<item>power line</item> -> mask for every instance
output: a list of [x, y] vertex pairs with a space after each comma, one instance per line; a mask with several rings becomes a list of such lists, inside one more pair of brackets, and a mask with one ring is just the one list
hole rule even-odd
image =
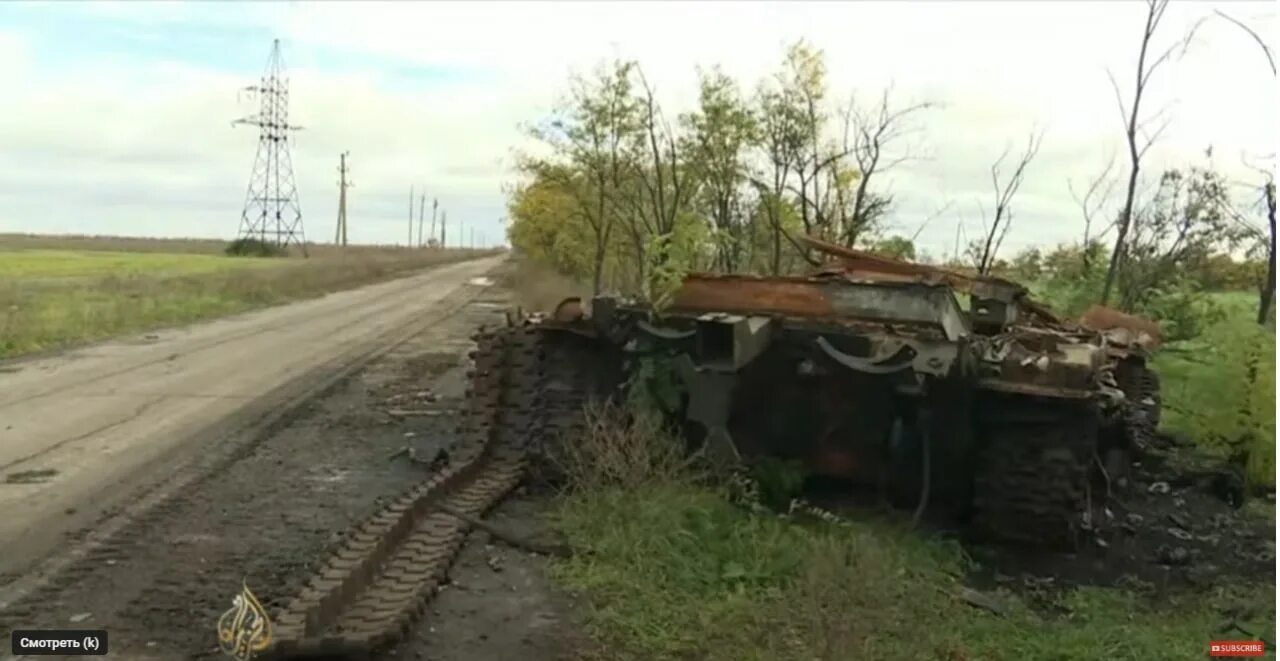
[[243, 89], [259, 96], [259, 110], [257, 114], [233, 121], [233, 125], [246, 124], [260, 127], [259, 142], [249, 182], [239, 230], [240, 238], [257, 238], [265, 243], [269, 240], [282, 247], [296, 242], [306, 256], [306, 250], [298, 192], [295, 181], [289, 145], [289, 133], [302, 128], [288, 123], [288, 80], [285, 76], [279, 42], [276, 38], [260, 83]]

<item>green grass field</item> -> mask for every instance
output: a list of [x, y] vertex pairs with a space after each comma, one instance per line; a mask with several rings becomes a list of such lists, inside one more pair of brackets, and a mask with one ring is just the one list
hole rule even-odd
[[[1181, 432], [1206, 449], [1226, 452], [1233, 443], [1243, 442], [1250, 446], [1249, 478], [1253, 483], [1274, 486], [1275, 473], [1276, 353], [1274, 325], [1258, 326], [1254, 321], [1257, 297], [1245, 291], [1212, 295], [1225, 314], [1221, 320], [1208, 326], [1203, 334], [1195, 339], [1168, 344], [1157, 352], [1155, 366], [1161, 377], [1165, 411], [1161, 426], [1167, 430]], [[1255, 366], [1255, 378], [1249, 379], [1250, 363]]]
[[[553, 576], [586, 605], [585, 622], [599, 649], [589, 652], [599, 659], [705, 659], [726, 661], [954, 660], [1202, 659], [1228, 612], [1248, 631], [1271, 632], [1275, 626], [1274, 588], [1233, 579], [1196, 592], [1163, 589], [1135, 581], [1116, 588], [1055, 586], [990, 590], [977, 597], [964, 583], [974, 564], [957, 541], [913, 532], [905, 519], [849, 520], [833, 523], [806, 516], [786, 517], [737, 507], [723, 490], [691, 473], [683, 461], [682, 442], [643, 422], [627, 425], [612, 417], [591, 417], [588, 434], [560, 455], [559, 465], [570, 478], [569, 488], [560, 496], [551, 519], [577, 553], [553, 565]], [[1261, 506], [1252, 516], [1274, 517], [1274, 508]]]
[[38, 281], [71, 278], [88, 278], [175, 275], [190, 275], [240, 269], [273, 268], [281, 265], [283, 260], [259, 260], [234, 258], [218, 255], [158, 253], [142, 253], [106, 251], [36, 249], [23, 249], [11, 251], [0, 251], [0, 281]]
[[479, 251], [365, 247], [349, 247], [346, 251], [329, 246], [312, 246], [310, 259], [229, 257], [219, 254], [225, 243], [206, 241], [123, 239], [95, 237], [41, 237], [0, 235], [0, 359], [155, 328], [190, 323], [379, 281], [419, 269], [475, 256]]
[[972, 606], [958, 597], [967, 561], [959, 547], [886, 526], [856, 521], [844, 528], [820, 523], [797, 525], [774, 517], [753, 515], [730, 505], [720, 493], [678, 482], [657, 482], [630, 489], [608, 489], [565, 497], [555, 521], [579, 553], [554, 567], [554, 576], [588, 604], [586, 619], [590, 634], [604, 647], [600, 659], [705, 659], [735, 661], [882, 659], [887, 660], [971, 660], [1200, 659], [1222, 620], [1222, 611], [1244, 613], [1241, 624], [1253, 631], [1274, 632], [1274, 595], [1271, 586], [1219, 585], [1208, 594], [1155, 596], [1140, 590], [1079, 588], [1031, 599], [1000, 590], [989, 595], [1004, 611], [1003, 617]]

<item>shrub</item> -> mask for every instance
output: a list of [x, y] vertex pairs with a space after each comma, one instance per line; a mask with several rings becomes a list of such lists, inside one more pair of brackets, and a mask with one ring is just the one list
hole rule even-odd
[[556, 444], [549, 449], [549, 460], [565, 478], [570, 490], [588, 492], [613, 487], [633, 489], [643, 485], [679, 481], [685, 474], [687, 462], [684, 456], [684, 445], [663, 425], [658, 415], [629, 415], [617, 405], [592, 403], [585, 408], [583, 414], [586, 420], [585, 432], [579, 438]]
[[1193, 279], [1180, 277], [1171, 283], [1158, 289], [1142, 307], [1139, 313], [1159, 321], [1165, 342], [1191, 339], [1199, 336], [1209, 327], [1222, 321], [1225, 317], [1225, 311], [1221, 305], [1199, 287]]
[[285, 247], [259, 239], [250, 237], [241, 237], [229, 243], [224, 251], [227, 256], [256, 257], [288, 257], [288, 251]]

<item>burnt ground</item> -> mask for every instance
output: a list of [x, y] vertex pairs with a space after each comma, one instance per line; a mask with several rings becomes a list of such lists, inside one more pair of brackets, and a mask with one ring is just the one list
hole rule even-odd
[[[1109, 499], [1095, 501], [1092, 529], [1081, 533], [1079, 547], [1073, 552], [988, 543], [968, 536], [963, 522], [941, 513], [926, 515], [922, 534], [960, 541], [975, 565], [968, 579], [972, 587], [1048, 594], [1076, 586], [1118, 587], [1141, 590], [1153, 596], [1209, 590], [1230, 583], [1274, 587], [1276, 576], [1276, 518], [1274, 493], [1252, 497], [1240, 508], [1232, 507], [1208, 477], [1190, 477], [1161, 460], [1135, 466], [1131, 484], [1115, 485]], [[909, 525], [911, 508], [892, 508], [865, 490], [819, 481], [806, 496], [815, 504], [853, 519], [874, 519], [895, 527]]]
[[1232, 507], [1209, 479], [1190, 479], [1154, 462], [1138, 467], [1132, 483], [1116, 491], [1103, 507], [1095, 508], [1094, 532], [1084, 535], [1077, 553], [1056, 553], [974, 545], [968, 550], [982, 566], [973, 578], [976, 585], [1038, 588], [1079, 585], [1138, 587], [1157, 595], [1165, 592], [1206, 590], [1229, 583], [1275, 586], [1275, 494], [1257, 495], [1240, 508]]
[[[119, 533], [36, 591], [0, 609], [0, 628], [100, 628], [108, 630], [113, 657], [136, 659], [220, 659], [214, 624], [244, 580], [271, 611], [285, 604], [338, 544], [341, 534], [377, 510], [382, 502], [422, 480], [426, 469], [402, 457], [391, 458], [409, 443], [421, 457], [451, 443], [465, 388], [465, 362], [472, 331], [480, 325], [500, 323], [509, 300], [502, 290], [491, 286], [456, 313], [381, 357], [312, 401], [271, 433], [208, 472], [156, 508], [127, 523]], [[558, 660], [570, 652], [566, 601], [543, 580], [538, 558], [500, 546], [489, 546], [475, 533], [456, 564], [455, 585], [443, 591], [420, 626], [390, 658], [478, 659]], [[515, 498], [493, 515], [523, 528], [539, 525], [534, 504]], [[476, 296], [479, 288], [464, 288], [458, 297]]]

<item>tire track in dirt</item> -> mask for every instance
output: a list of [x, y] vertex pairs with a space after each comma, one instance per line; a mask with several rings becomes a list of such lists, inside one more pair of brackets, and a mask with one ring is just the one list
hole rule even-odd
[[[420, 467], [388, 462], [387, 457], [404, 444], [408, 432], [428, 446], [450, 441], [455, 423], [450, 414], [398, 420], [379, 413], [384, 398], [397, 391], [423, 390], [423, 379], [448, 381], [454, 373], [469, 344], [468, 335], [477, 324], [500, 321], [499, 298], [484, 295], [452, 316], [378, 359], [327, 395], [313, 400], [299, 416], [242, 454], [208, 470], [181, 492], [125, 526], [119, 535], [98, 547], [41, 590], [0, 612], [0, 628], [35, 627], [102, 627], [111, 632], [113, 652], [132, 658], [204, 658], [218, 655], [213, 626], [244, 578], [270, 609], [295, 590], [340, 538], [337, 534], [376, 509], [383, 498], [396, 494], [424, 478]], [[455, 405], [462, 394], [459, 386], [451, 397], [435, 403], [439, 406]]]

